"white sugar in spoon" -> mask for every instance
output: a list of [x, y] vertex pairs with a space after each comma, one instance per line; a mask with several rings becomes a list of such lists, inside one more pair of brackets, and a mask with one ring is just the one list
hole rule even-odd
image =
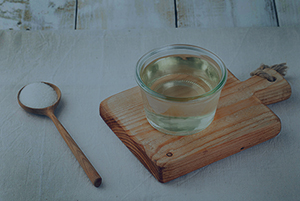
[[37, 83], [33, 83], [25, 86], [19, 91], [17, 96], [19, 104], [25, 111], [36, 114], [48, 116], [53, 122], [63, 138], [82, 167], [94, 186], [99, 187], [102, 181], [102, 179], [95, 169], [81, 150], [76, 143], [69, 134], [59, 121], [54, 114], [54, 110], [56, 109], [61, 98], [61, 92], [58, 87], [50, 83], [42, 82]]

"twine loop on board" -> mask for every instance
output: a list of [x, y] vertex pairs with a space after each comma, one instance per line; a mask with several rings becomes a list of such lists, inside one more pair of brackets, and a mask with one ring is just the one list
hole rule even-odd
[[249, 74], [252, 76], [256, 75], [266, 79], [271, 82], [273, 82], [277, 79], [276, 78], [269, 74], [263, 71], [263, 70], [268, 68], [276, 71], [283, 76], [285, 76], [288, 68], [288, 66], [286, 66], [286, 63], [280, 63], [282, 64], [277, 64], [270, 66], [264, 64], [260, 64], [262, 65], [254, 71]]

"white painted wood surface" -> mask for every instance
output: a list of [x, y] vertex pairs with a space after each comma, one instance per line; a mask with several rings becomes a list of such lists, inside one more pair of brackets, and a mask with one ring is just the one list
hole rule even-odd
[[300, 0], [192, 0], [166, 0], [162, 1], [158, 0], [90, 0], [28, 0], [24, 1], [16, 0], [0, 0], [0, 29], [28, 30], [87, 29], [116, 30], [114, 29], [151, 28], [180, 27], [215, 28], [216, 27], [246, 27], [269, 26], [300, 26]]
[[278, 15], [279, 26], [285, 27], [288, 26], [299, 26], [300, 24], [300, 0], [275, 0], [276, 4], [277, 11]]
[[101, 0], [103, 1], [95, 0], [78, 0], [77, 28], [78, 29], [107, 29], [111, 30], [116, 29], [131, 28], [147, 28], [151, 27], [154, 28], [175, 27], [174, 0], [166, 0], [162, 1], [158, 0], [153, 1], [145, 0]]
[[23, 0], [9, 0], [11, 1], [4, 0], [0, 0], [0, 29], [27, 30], [45, 30], [49, 29], [53, 30], [58, 29], [74, 29], [75, 27], [76, 4], [76, 0]]
[[193, 0], [189, 1], [185, 0], [177, 0], [177, 5], [178, 27], [197, 27], [204, 28], [227, 27], [244, 27], [267, 26], [277, 26], [276, 14], [272, 0], [233, 0], [221, 1], [201, 0], [203, 1]]

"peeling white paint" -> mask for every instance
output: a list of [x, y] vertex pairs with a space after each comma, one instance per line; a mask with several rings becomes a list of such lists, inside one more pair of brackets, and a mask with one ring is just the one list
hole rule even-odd
[[28, 29], [32, 30], [51, 29], [73, 29], [75, 21], [75, 0], [55, 0], [49, 1], [31, 0], [27, 2], [10, 2], [2, 0], [0, 4], [0, 18], [3, 18], [0, 22], [0, 29]]
[[[23, 30], [28, 29], [33, 30], [56, 29], [74, 29], [75, 25], [75, 12], [76, 1], [78, 1], [77, 29], [116, 29], [149, 28], [156, 28], [175, 27], [175, 15], [174, 0], [166, 0], [162, 1], [154, 0], [96, 0], [0, 0], [0, 29], [6, 29]], [[300, 25], [300, 20], [299, 16], [300, 8], [300, 0], [245, 0], [241, 1], [237, 0], [221, 0], [217, 1], [205, 0], [176, 0], [177, 18], [177, 23], [178, 27], [196, 27], [203, 28], [226, 27], [276, 26], [278, 20], [279, 26], [295, 26]]]

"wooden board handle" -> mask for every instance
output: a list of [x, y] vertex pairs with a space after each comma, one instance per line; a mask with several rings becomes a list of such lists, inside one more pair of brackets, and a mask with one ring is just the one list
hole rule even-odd
[[102, 178], [101, 177], [92, 165], [79, 147], [59, 121], [56, 117], [53, 112], [48, 112], [47, 116], [51, 119], [57, 128], [63, 138], [69, 147], [81, 166], [84, 170], [88, 177], [95, 187], [99, 187], [102, 182]]
[[275, 103], [288, 99], [291, 95], [291, 87], [290, 85], [284, 77], [276, 71], [272, 69], [264, 69], [265, 73], [266, 72], [275, 78], [275, 82], [268, 81], [267, 79], [259, 77], [260, 76], [254, 76], [249, 79], [245, 82], [243, 83], [248, 84], [249, 84], [249, 86], [255, 96], [259, 99], [260, 99], [262, 103], [266, 105]]
[[242, 100], [245, 100], [253, 96], [257, 98], [265, 105], [271, 104], [288, 99], [291, 95], [291, 87], [287, 81], [283, 77], [283, 76], [276, 71], [272, 69], [264, 69], [264, 71], [268, 73], [274, 77], [275, 81], [271, 82], [264, 78], [257, 76], [253, 76], [245, 81], [241, 82], [229, 71], [229, 74], [227, 82], [222, 91], [221, 96], [221, 100], [219, 101], [218, 108], [221, 108], [235, 103]]

